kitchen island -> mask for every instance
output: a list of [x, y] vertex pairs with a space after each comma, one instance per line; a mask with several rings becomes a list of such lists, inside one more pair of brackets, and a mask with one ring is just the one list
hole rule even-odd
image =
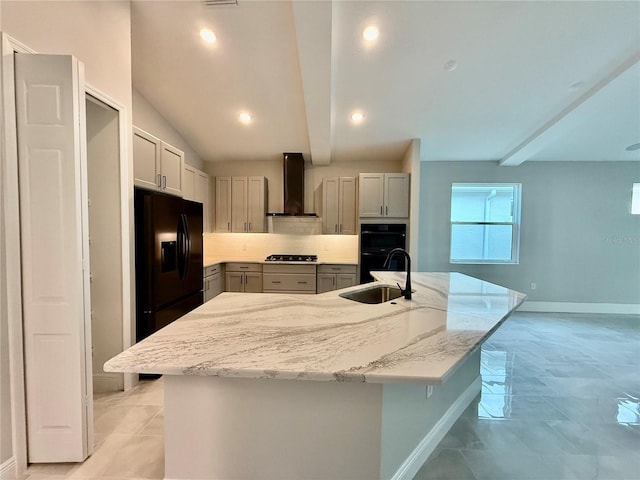
[[[317, 478], [411, 478], [451, 426], [480, 391], [480, 346], [525, 299], [523, 294], [461, 274], [412, 272], [413, 300], [397, 299], [379, 304], [362, 304], [340, 296], [345, 293], [372, 287], [372, 283], [317, 295], [224, 293], [105, 363], [105, 371], [165, 374], [165, 479], [243, 478]], [[374, 272], [379, 284], [404, 284], [404, 272]]]

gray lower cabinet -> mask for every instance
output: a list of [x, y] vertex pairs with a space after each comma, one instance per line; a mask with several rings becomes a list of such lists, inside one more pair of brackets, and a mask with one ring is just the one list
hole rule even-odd
[[204, 268], [203, 289], [203, 301], [206, 302], [224, 291], [223, 284], [223, 267], [219, 264], [211, 265]]
[[352, 286], [356, 284], [356, 265], [338, 264], [322, 264], [317, 267], [317, 293], [323, 293], [329, 291], [336, 290]]
[[262, 264], [258, 263], [243, 263], [234, 262], [226, 264], [226, 271], [225, 275], [226, 283], [226, 292], [263, 293], [262, 285], [263, 281]]
[[263, 291], [266, 293], [301, 293], [316, 294], [316, 265], [300, 264], [265, 264], [263, 267]]

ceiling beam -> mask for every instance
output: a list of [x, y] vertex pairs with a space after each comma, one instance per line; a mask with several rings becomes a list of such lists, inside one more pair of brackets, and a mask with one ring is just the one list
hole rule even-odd
[[517, 166], [529, 159], [547, 145], [561, 137], [563, 133], [560, 127], [561, 122], [568, 119], [591, 100], [624, 73], [640, 61], [640, 51], [637, 52], [616, 68], [600, 81], [538, 129], [524, 141], [499, 161], [499, 166]]
[[298, 55], [306, 113], [310, 152], [312, 164], [317, 165], [328, 165], [331, 160], [331, 115], [333, 100], [331, 74], [332, 76], [331, 61], [332, 2], [307, 2], [293, 1], [292, 4], [297, 41]]

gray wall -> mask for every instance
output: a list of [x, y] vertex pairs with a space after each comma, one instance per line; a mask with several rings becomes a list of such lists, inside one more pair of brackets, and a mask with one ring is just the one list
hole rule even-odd
[[203, 171], [204, 164], [198, 153], [194, 150], [174, 127], [157, 111], [153, 105], [149, 103], [143, 95], [135, 89], [132, 89], [133, 109], [133, 124], [149, 133], [183, 151], [185, 155], [185, 163]]
[[[593, 303], [640, 304], [640, 215], [630, 215], [632, 183], [640, 181], [640, 162], [534, 162], [515, 167], [500, 167], [494, 162], [423, 162], [421, 167], [420, 232], [421, 249], [418, 264], [419, 270], [440, 271], [457, 271], [526, 293], [531, 301]], [[450, 191], [452, 182], [516, 182], [522, 184], [520, 263], [516, 265], [449, 265], [449, 237]], [[537, 283], [537, 290], [530, 289], [531, 283]]]

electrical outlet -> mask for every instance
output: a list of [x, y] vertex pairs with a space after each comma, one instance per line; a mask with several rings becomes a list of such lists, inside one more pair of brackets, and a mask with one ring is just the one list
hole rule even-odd
[[531, 283], [530, 287], [532, 291], [533, 290], [536, 290], [537, 286], [537, 284], [535, 283]]

